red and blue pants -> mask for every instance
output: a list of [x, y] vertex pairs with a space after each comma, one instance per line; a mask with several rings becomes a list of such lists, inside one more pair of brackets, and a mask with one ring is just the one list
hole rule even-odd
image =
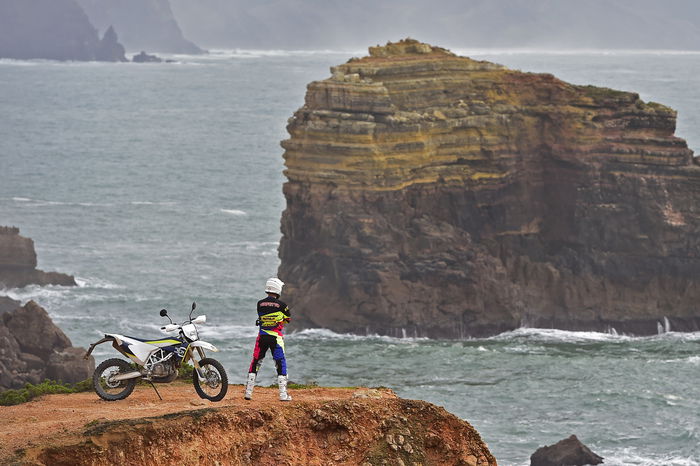
[[252, 361], [249, 369], [249, 373], [257, 373], [261, 365], [267, 351], [269, 349], [275, 362], [277, 373], [279, 375], [287, 375], [287, 368], [284, 347], [284, 341], [282, 335], [273, 335], [260, 333], [256, 340]]

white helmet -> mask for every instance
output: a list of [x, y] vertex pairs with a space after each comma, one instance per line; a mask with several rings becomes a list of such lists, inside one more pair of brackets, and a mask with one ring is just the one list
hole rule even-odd
[[265, 288], [265, 292], [269, 293], [273, 293], [281, 296], [282, 289], [285, 283], [275, 277], [267, 280]]

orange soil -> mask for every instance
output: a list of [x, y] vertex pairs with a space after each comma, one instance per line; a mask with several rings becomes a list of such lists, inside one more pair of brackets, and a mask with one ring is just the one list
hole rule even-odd
[[[278, 401], [278, 389], [257, 387], [252, 401], [243, 400], [243, 385], [230, 385], [226, 398], [220, 402], [212, 402], [198, 398], [191, 384], [177, 383], [156, 386], [164, 400], [161, 401], [150, 386], [138, 386], [127, 399], [113, 402], [102, 401], [93, 391], [67, 395], [48, 395], [20, 405], [0, 407], [0, 464], [4, 464], [14, 455], [16, 450], [41, 445], [49, 441], [53, 443], [64, 443], [81, 436], [87, 424], [96, 421], [135, 419], [212, 407], [262, 408]], [[288, 391], [293, 397], [292, 403], [299, 401], [316, 401], [350, 399], [356, 391], [349, 389], [314, 388], [310, 389], [292, 389]], [[382, 397], [396, 398], [392, 392], [381, 390]]]

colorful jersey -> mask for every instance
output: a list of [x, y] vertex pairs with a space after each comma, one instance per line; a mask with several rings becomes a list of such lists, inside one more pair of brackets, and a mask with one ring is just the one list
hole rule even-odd
[[257, 309], [261, 335], [282, 336], [282, 331], [285, 324], [290, 321], [291, 315], [288, 307], [285, 303], [274, 297], [269, 296], [257, 302]]

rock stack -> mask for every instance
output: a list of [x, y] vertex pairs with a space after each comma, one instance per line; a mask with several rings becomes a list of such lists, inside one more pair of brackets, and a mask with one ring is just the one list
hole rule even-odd
[[76, 282], [72, 276], [56, 272], [46, 272], [36, 269], [37, 259], [33, 241], [29, 238], [24, 237], [19, 234], [19, 229], [15, 227], [0, 226], [0, 287], [22, 287], [30, 284], [75, 286]]
[[673, 330], [700, 329], [700, 210], [700, 171], [685, 141], [674, 136], [676, 112], [658, 103], [643, 102], [636, 93], [568, 84], [551, 75], [519, 72], [499, 65], [458, 56], [446, 50], [409, 39], [370, 48], [370, 55], [332, 68], [331, 78], [309, 84], [304, 105], [288, 122], [289, 139], [283, 141], [287, 181], [284, 186], [287, 207], [283, 214], [279, 276], [288, 284], [284, 295], [296, 311], [298, 327], [327, 327], [335, 331], [449, 338], [489, 335], [523, 326], [656, 334], [658, 321], [667, 316]]

